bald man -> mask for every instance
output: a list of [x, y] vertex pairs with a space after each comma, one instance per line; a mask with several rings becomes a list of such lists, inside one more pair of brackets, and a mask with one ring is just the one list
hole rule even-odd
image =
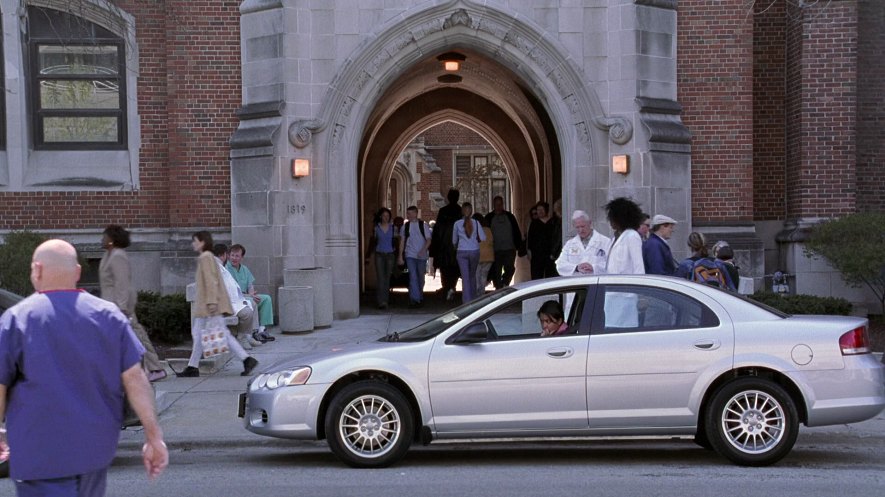
[[0, 420], [5, 414], [9, 440], [0, 440], [0, 450], [11, 452], [10, 471], [19, 497], [101, 496], [105, 494], [107, 471], [115, 455], [123, 418], [124, 391], [144, 428], [143, 462], [150, 478], [156, 478], [168, 464], [168, 454], [155, 413], [153, 393], [140, 364], [144, 349], [135, 336], [127, 319], [115, 305], [75, 288], [81, 272], [74, 247], [62, 240], [50, 240], [39, 246], [33, 254], [30, 278], [36, 292], [0, 316]]

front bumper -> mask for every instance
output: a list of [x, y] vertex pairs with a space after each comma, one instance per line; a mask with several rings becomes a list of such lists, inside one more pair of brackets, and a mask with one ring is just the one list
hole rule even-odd
[[306, 385], [288, 386], [272, 390], [263, 389], [243, 394], [238, 415], [243, 418], [245, 427], [248, 431], [261, 435], [282, 438], [305, 440], [317, 440], [317, 433], [318, 415], [322, 399], [330, 384], [307, 384]]

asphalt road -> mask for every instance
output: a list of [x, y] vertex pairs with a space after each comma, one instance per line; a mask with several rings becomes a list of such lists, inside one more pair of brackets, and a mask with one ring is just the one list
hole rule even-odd
[[172, 447], [172, 465], [158, 482], [148, 483], [141, 468], [137, 444], [124, 442], [109, 477], [108, 496], [225, 496], [254, 495], [263, 497], [286, 496], [463, 496], [467, 495], [512, 496], [665, 496], [762, 495], [814, 497], [881, 495], [885, 486], [885, 431], [878, 431], [885, 424], [881, 418], [861, 425], [828, 428], [823, 431], [804, 429], [792, 453], [777, 466], [765, 468], [741, 468], [684, 440], [638, 441], [578, 441], [539, 443], [457, 443], [415, 447], [398, 466], [379, 470], [357, 470], [342, 466], [323, 443], [281, 441], [256, 437], [254, 442], [242, 441], [188, 444]]

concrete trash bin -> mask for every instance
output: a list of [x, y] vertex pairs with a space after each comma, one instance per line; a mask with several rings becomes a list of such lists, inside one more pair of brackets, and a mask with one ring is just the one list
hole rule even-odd
[[330, 267], [315, 267], [311, 268], [284, 269], [284, 287], [313, 287], [313, 300], [314, 328], [331, 326], [333, 321], [333, 273]]
[[296, 333], [312, 331], [314, 327], [314, 292], [312, 287], [302, 286], [285, 286], [279, 288], [277, 301], [279, 308], [279, 324], [282, 333]]

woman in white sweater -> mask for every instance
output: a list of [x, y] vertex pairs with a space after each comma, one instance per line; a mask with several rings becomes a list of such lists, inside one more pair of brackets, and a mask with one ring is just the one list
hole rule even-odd
[[458, 251], [456, 256], [462, 279], [462, 301], [466, 303], [471, 301], [476, 295], [476, 276], [480, 254], [480, 243], [486, 239], [484, 231], [480, 223], [472, 219], [473, 207], [468, 201], [462, 204], [463, 218], [457, 221], [454, 226], [452, 236], [452, 241]]
[[[643, 214], [641, 209], [634, 201], [621, 197], [611, 201], [606, 205], [607, 217], [613, 231], [612, 243], [608, 255], [606, 270], [607, 274], [645, 274], [642, 252], [642, 239], [637, 230], [641, 224]], [[639, 319], [638, 304], [638, 297], [635, 293], [623, 292], [606, 292], [604, 305], [605, 321], [605, 328], [630, 328], [638, 326]]]

